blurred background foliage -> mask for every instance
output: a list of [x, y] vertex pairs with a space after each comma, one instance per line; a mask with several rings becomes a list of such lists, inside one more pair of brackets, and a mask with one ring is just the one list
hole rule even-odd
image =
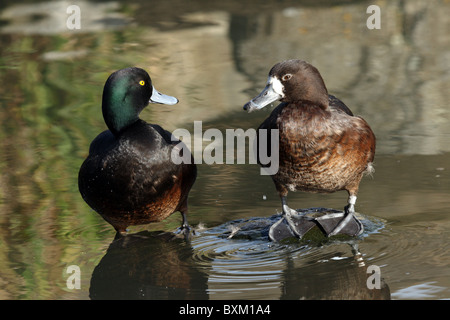
[[[421, 221], [415, 208], [437, 210], [436, 222], [448, 211], [450, 113], [447, 107], [449, 96], [449, 1], [376, 1], [383, 9], [382, 30], [368, 33], [365, 24], [367, 1], [157, 1], [78, 1], [83, 17], [81, 30], [70, 31], [65, 27], [67, 3], [62, 1], [45, 2], [4, 0], [0, 5], [0, 299], [68, 299], [88, 297], [89, 276], [82, 276], [82, 291], [74, 292], [65, 288], [65, 268], [71, 264], [80, 265], [83, 275], [90, 275], [113, 238], [112, 228], [88, 208], [79, 195], [77, 183], [78, 170], [88, 151], [90, 141], [105, 128], [101, 113], [101, 96], [104, 82], [112, 71], [133, 65], [149, 70], [157, 90], [180, 98], [180, 105], [172, 109], [155, 107], [145, 109], [141, 117], [173, 131], [177, 127], [191, 129], [194, 120], [204, 120], [204, 128], [254, 128], [268, 114], [269, 110], [250, 116], [242, 113], [242, 105], [263, 87], [270, 67], [281, 59], [295, 57], [311, 61], [322, 73], [331, 93], [338, 93], [357, 114], [363, 114], [378, 136], [377, 180], [366, 182], [367, 189], [360, 206], [390, 217], [408, 216]], [[213, 225], [245, 216], [273, 214], [280, 204], [270, 180], [258, 175], [258, 167], [246, 166], [201, 166], [199, 177], [191, 195], [192, 222]], [[329, 207], [344, 202], [342, 194], [328, 197], [296, 195], [299, 200], [314, 199]], [[150, 230], [174, 230], [180, 224], [177, 214], [159, 224], [146, 226]], [[448, 236], [448, 221], [438, 224]], [[269, 199], [261, 203], [263, 193]], [[421, 197], [425, 189], [429, 197]]]

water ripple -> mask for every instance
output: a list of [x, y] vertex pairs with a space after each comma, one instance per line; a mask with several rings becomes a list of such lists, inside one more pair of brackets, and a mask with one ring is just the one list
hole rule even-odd
[[[227, 297], [231, 298], [241, 296], [247, 298], [265, 298], [278, 295], [284, 284], [286, 276], [295, 264], [307, 265], [308, 268], [318, 264], [324, 265], [324, 261], [334, 263], [352, 256], [351, 247], [346, 243], [352, 243], [355, 239], [339, 240], [329, 240], [323, 236], [319, 242], [308, 240], [297, 240], [286, 243], [276, 243], [268, 241], [268, 228], [281, 217], [276, 215], [271, 217], [257, 217], [232, 221], [203, 231], [192, 240], [193, 253], [192, 258], [196, 265], [203, 269], [208, 275], [208, 286], [210, 295], [218, 295], [222, 298]], [[375, 219], [362, 218], [366, 230], [361, 237], [366, 237], [370, 234], [378, 232], [383, 226], [383, 222]], [[323, 248], [324, 243], [344, 245], [337, 250], [331, 250], [332, 254], [324, 253]], [[343, 248], [347, 252], [343, 254], [337, 252]]]

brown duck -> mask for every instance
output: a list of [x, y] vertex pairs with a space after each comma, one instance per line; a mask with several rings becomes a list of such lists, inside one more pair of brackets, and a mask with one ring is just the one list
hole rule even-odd
[[[244, 110], [251, 111], [262, 108], [277, 100], [283, 102], [275, 108], [267, 119], [260, 125], [258, 129], [268, 129], [269, 136], [272, 129], [278, 129], [279, 139], [279, 167], [277, 172], [271, 176], [281, 198], [283, 215], [297, 214], [297, 212], [288, 207], [286, 198], [289, 191], [297, 191], [329, 193], [345, 189], [349, 195], [344, 217], [329, 235], [336, 235], [352, 219], [360, 182], [364, 174], [373, 172], [372, 163], [374, 159], [376, 138], [368, 123], [362, 118], [354, 115], [348, 107], [337, 98], [329, 94], [319, 71], [313, 66], [303, 60], [288, 60], [277, 64], [270, 70], [267, 85], [260, 94], [245, 105]], [[262, 146], [260, 141], [258, 146], [270, 151], [270, 145]]]

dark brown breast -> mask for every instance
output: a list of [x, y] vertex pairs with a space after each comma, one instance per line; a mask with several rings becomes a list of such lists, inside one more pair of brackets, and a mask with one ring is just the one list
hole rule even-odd
[[272, 177], [278, 190], [283, 193], [296, 190], [315, 192], [331, 192], [351, 188], [358, 185], [364, 172], [373, 160], [375, 149], [375, 137], [369, 126], [362, 118], [353, 116], [339, 109], [329, 108], [325, 110], [307, 102], [297, 102], [299, 103], [282, 104], [276, 108], [260, 127], [262, 129], [279, 129], [279, 171]]

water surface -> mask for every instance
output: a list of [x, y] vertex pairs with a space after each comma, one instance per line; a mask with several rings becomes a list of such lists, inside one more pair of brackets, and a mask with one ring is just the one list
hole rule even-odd
[[[450, 113], [449, 109], [450, 61], [450, 4], [446, 1], [379, 2], [382, 21], [380, 30], [366, 29], [367, 7], [373, 2], [359, 1], [206, 1], [173, 1], [149, 1], [79, 2], [82, 17], [80, 30], [67, 30], [66, 2], [2, 1], [0, 12], [0, 299], [88, 299], [92, 298], [197, 299], [364, 299], [381, 298], [404, 299], [444, 299], [450, 297], [450, 251], [447, 244], [450, 237]], [[178, 128], [193, 130], [194, 121], [202, 121], [203, 129], [256, 128], [273, 108], [250, 114], [242, 110], [243, 105], [263, 88], [270, 68], [274, 63], [290, 58], [299, 58], [309, 61], [320, 70], [330, 93], [337, 95], [357, 114], [365, 117], [377, 136], [376, 173], [362, 182], [356, 208], [375, 228], [369, 228], [357, 242], [360, 255], [355, 254], [349, 241], [307, 241], [283, 244], [270, 243], [265, 237], [229, 237], [234, 223], [270, 217], [280, 211], [280, 201], [270, 178], [259, 174], [259, 167], [249, 164], [200, 164], [197, 180], [191, 192], [189, 221], [198, 231], [190, 242], [170, 236], [182, 221], [177, 213], [161, 223], [129, 228], [135, 235], [127, 240], [114, 240], [114, 230], [88, 207], [80, 197], [77, 185], [78, 170], [88, 151], [90, 141], [105, 128], [100, 107], [103, 85], [111, 71], [130, 66], [138, 66], [148, 70], [158, 90], [181, 100], [177, 106], [151, 106], [143, 111], [142, 118], [172, 131]], [[347, 195], [342, 192], [329, 195], [294, 193], [289, 195], [290, 206], [297, 208], [322, 207], [343, 209]], [[379, 266], [384, 288], [376, 292], [367, 288], [367, 266]], [[66, 284], [69, 265], [79, 266], [81, 271], [81, 289], [69, 289]]]

